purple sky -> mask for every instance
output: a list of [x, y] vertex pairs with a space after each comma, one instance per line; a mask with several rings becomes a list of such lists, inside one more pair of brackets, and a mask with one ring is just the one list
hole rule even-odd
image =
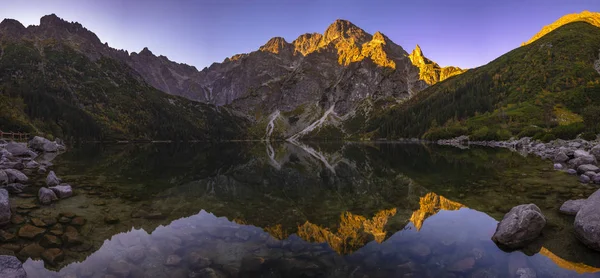
[[578, 13], [584, 10], [600, 11], [600, 0], [444, 0], [394, 1], [366, 0], [361, 1], [347, 0], [180, 0], [161, 1], [144, 0], [21, 0], [17, 1], [3, 1], [0, 11], [0, 18], [15, 18], [25, 25], [38, 24], [41, 16], [53, 13], [69, 21], [78, 21], [98, 35], [101, 40], [116, 48], [138, 52], [146, 46], [157, 55], [164, 55], [175, 61], [193, 65], [201, 69], [234, 54], [253, 51], [275, 36], [283, 36], [289, 43], [302, 33], [313, 32], [321, 33], [336, 19], [340, 18], [349, 20], [370, 33], [380, 31], [410, 52], [416, 44], [420, 45], [425, 55], [443, 66], [452, 65], [468, 68], [482, 65], [515, 48], [538, 32], [541, 28], [568, 13]]

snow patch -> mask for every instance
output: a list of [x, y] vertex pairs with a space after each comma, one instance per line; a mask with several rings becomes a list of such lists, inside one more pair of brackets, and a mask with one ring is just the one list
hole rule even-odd
[[277, 110], [276, 111], [272, 113], [269, 117], [269, 123], [267, 124], [266, 131], [265, 141], [269, 141], [270, 138], [274, 130], [275, 126], [274, 120], [275, 121], [279, 116], [281, 111]]
[[306, 145], [294, 140], [295, 141], [290, 141], [290, 143], [295, 145], [302, 149], [309, 154], [315, 158], [321, 161], [326, 168], [330, 170], [333, 174], [336, 174], [335, 167], [330, 164], [325, 156], [321, 153]]
[[309, 133], [315, 129], [322, 126], [325, 122], [330, 114], [334, 114], [335, 116], [334, 107], [335, 109], [335, 104], [333, 104], [323, 115], [322, 117], [301, 131], [288, 138], [287, 140], [291, 142], [293, 141], [297, 141], [300, 137]]
[[281, 170], [281, 165], [275, 158], [275, 152], [271, 144], [267, 141], [266, 148], [267, 156], [269, 157], [269, 161], [270, 165], [277, 169], [277, 170]]

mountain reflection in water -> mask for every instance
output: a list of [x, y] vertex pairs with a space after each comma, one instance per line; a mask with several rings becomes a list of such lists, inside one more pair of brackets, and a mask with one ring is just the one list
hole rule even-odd
[[[83, 147], [65, 154], [56, 162], [58, 174], [78, 185], [101, 183], [123, 200], [119, 225], [106, 228], [102, 220], [88, 217], [91, 232], [84, 236], [99, 242], [87, 257], [74, 258], [58, 268], [46, 269], [42, 261], [28, 260], [24, 265], [30, 277], [74, 276], [79, 277], [102, 277], [107, 274], [124, 277], [225, 277], [229, 276], [308, 277], [401, 277], [407, 273], [416, 277], [513, 277], [519, 269], [531, 268], [541, 277], [597, 276], [600, 256], [580, 245], [572, 236], [572, 220], [556, 212], [562, 201], [592, 192], [562, 174], [547, 169], [548, 163], [533, 157], [523, 157], [505, 150], [483, 149], [460, 150], [446, 147], [396, 144], [261, 144], [257, 143], [216, 146], [177, 146], [169, 145], [101, 147]], [[543, 247], [530, 257], [519, 251], [507, 253], [498, 249], [490, 239], [498, 220], [513, 206], [522, 203], [537, 203], [552, 224], [543, 235]], [[133, 217], [134, 212], [151, 208], [164, 214], [164, 219], [147, 220]], [[77, 176], [65, 175], [77, 169]], [[91, 203], [96, 195], [87, 195]]]

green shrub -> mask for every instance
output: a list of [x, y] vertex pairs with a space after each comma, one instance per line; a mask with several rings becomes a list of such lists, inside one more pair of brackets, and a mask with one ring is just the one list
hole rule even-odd
[[596, 134], [592, 132], [585, 132], [581, 134], [581, 138], [585, 139], [583, 140], [591, 141], [595, 140], [597, 138], [597, 134]]
[[578, 136], [577, 135], [583, 132], [586, 126], [582, 123], [574, 123], [568, 125], [558, 126], [552, 129], [552, 135], [553, 133], [556, 138], [558, 138], [566, 140], [570, 139], [574, 139]]
[[538, 136], [542, 136], [543, 134], [543, 129], [539, 127], [535, 126], [528, 126], [524, 128], [518, 133], [517, 137], [521, 138], [522, 137], [533, 137], [537, 134], [541, 134]]
[[539, 139], [544, 142], [549, 142], [556, 139], [556, 136], [555, 135], [551, 133], [548, 133], [544, 135]]
[[498, 136], [494, 130], [491, 130], [487, 127], [483, 127], [473, 132], [473, 133], [470, 137], [471, 140], [476, 141], [487, 141], [498, 140]]
[[496, 133], [498, 140], [502, 140], [504, 141], [508, 140], [512, 137], [512, 133], [508, 130], [504, 129], [500, 129], [502, 130], [498, 130]]

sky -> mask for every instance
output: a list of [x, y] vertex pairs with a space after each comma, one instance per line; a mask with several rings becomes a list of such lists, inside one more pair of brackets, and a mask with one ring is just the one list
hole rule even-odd
[[443, 66], [455, 66], [470, 68], [486, 64], [501, 55], [519, 46], [546, 25], [569, 13], [578, 13], [584, 10], [600, 12], [600, 0], [409, 0], [362, 0], [166, 0], [162, 1], [146, 0], [0, 0], [0, 19], [9, 18], [18, 20], [25, 25], [39, 25], [39, 19], [44, 15], [53, 13], [68, 21], [76, 21], [97, 34], [100, 39], [115, 48], [137, 53], [147, 46], [155, 55], [163, 55], [174, 61], [193, 65], [200, 69], [238, 53], [246, 53], [256, 50], [271, 38], [277, 36], [284, 37], [289, 43], [303, 33], [316, 32], [323, 33], [328, 26], [337, 19], [345, 19], [372, 34], [379, 30], [410, 53], [418, 43], [426, 56]]

